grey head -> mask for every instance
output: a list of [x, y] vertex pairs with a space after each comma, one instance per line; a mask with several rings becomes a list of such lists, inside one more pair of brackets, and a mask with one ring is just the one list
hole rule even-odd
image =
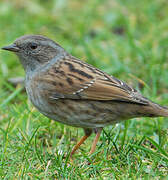
[[31, 72], [42, 66], [53, 59], [54, 58], [61, 56], [66, 53], [64, 49], [58, 44], [56, 43], [52, 40], [46, 37], [39, 35], [24, 35], [26, 36], [22, 36], [15, 40], [14, 43], [8, 46], [3, 47], [2, 49], [14, 52], [18, 57], [26, 72]]

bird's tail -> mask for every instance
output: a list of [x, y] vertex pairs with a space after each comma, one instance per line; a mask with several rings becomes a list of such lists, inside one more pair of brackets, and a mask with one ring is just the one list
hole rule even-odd
[[168, 108], [155, 103], [150, 101], [149, 104], [150, 105], [147, 105], [141, 110], [145, 112], [141, 112], [148, 117], [168, 117]]

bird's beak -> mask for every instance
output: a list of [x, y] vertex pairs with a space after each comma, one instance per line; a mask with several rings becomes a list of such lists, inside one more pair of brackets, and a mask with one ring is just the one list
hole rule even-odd
[[0, 49], [11, 51], [14, 52], [19, 52], [20, 49], [14, 44], [10, 44], [12, 45], [5, 46]]

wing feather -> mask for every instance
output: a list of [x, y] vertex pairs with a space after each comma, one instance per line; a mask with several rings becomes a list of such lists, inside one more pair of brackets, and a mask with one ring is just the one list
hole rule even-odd
[[[101, 100], [107, 100], [105, 101], [113, 100], [124, 101], [142, 104], [148, 104], [148, 100], [145, 98], [138, 92], [122, 81], [121, 81], [90, 65], [71, 56], [72, 57], [68, 56], [58, 62], [44, 73], [43, 76], [38, 77], [38, 81], [43, 81], [43, 89], [48, 90], [51, 99], [57, 99], [61, 98], [76, 99]], [[45, 88], [45, 82], [47, 88]]]

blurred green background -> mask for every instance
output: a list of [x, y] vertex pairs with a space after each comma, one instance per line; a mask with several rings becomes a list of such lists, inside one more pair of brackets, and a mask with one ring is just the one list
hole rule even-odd
[[[134, 179], [141, 178], [161, 178], [166, 177], [168, 170], [168, 130], [168, 118], [162, 118], [153, 119], [147, 118], [143, 118], [136, 120], [130, 120], [115, 126], [107, 127], [102, 134], [95, 155], [89, 156], [88, 154], [94, 135], [83, 145], [74, 157], [73, 163], [66, 158], [75, 143], [84, 134], [81, 129], [65, 126], [50, 120], [36, 111], [28, 100], [26, 94], [23, 89], [22, 85], [14, 86], [8, 82], [9, 78], [24, 76], [24, 72], [16, 56], [8, 52], [0, 51], [0, 161], [0, 175], [2, 179], [58, 179], [102, 179], [107, 178], [119, 179], [130, 178]], [[0, 0], [0, 47], [10, 44], [18, 37], [27, 34], [39, 34], [47, 36], [55, 41], [65, 48], [68, 52], [81, 59], [105, 71], [110, 74], [127, 82], [142, 92], [146, 96], [154, 101], [163, 105], [168, 104], [168, 1], [166, 0], [126, 0], [85, 0], [81, 1], [77, 0], [52, 0], [48, 1], [42, 0]], [[90, 165], [86, 162], [88, 161], [93, 163]]]

